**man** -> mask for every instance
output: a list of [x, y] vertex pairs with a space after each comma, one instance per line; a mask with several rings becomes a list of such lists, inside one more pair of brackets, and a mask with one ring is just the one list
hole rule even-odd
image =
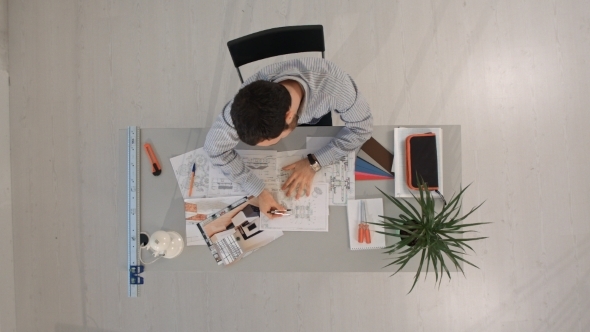
[[234, 149], [240, 139], [249, 145], [266, 146], [274, 145], [293, 131], [300, 124], [315, 124], [325, 115], [334, 110], [346, 125], [330, 143], [312, 155], [284, 168], [293, 172], [281, 187], [288, 196], [295, 194], [297, 199], [304, 193], [308, 194], [314, 175], [320, 168], [331, 164], [352, 151], [357, 150], [370, 138], [373, 126], [373, 120], [369, 106], [359, 93], [353, 80], [332, 62], [319, 58], [304, 58], [277, 63], [265, 67], [246, 81], [232, 101], [228, 103], [213, 125], [207, 136], [204, 148], [214, 166], [219, 167], [232, 182], [239, 183], [248, 194], [258, 197], [260, 208], [271, 219], [279, 216], [266, 213], [274, 209], [280, 210], [284, 209], [264, 186], [263, 181], [256, 177], [245, 165]]

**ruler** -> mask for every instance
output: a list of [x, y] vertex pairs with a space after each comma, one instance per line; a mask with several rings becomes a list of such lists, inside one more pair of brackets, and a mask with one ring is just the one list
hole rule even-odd
[[139, 285], [143, 283], [143, 279], [137, 275], [143, 271], [143, 266], [140, 266], [139, 261], [140, 248], [139, 245], [140, 219], [140, 138], [139, 127], [131, 125], [128, 129], [128, 140], [127, 144], [128, 158], [128, 163], [127, 167], [128, 175], [128, 181], [127, 185], [128, 195], [127, 219], [128, 223], [128, 264], [129, 268], [128, 279], [128, 297], [136, 297], [139, 295]]

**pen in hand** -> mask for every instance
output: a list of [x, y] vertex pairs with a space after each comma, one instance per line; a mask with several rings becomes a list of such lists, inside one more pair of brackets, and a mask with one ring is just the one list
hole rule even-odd
[[267, 213], [275, 215], [280, 215], [287, 216], [292, 214], [286, 213], [291, 211], [291, 209], [281, 210], [274, 209], [267, 212]]

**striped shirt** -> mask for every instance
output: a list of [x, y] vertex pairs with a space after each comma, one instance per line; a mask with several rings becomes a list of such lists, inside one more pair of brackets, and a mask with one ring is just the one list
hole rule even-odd
[[[298, 124], [315, 124], [326, 114], [334, 110], [340, 117], [345, 125], [331, 142], [314, 154], [321, 166], [329, 165], [352, 151], [357, 150], [366, 141], [370, 138], [373, 127], [373, 120], [369, 106], [366, 100], [362, 97], [351, 77], [330, 61], [320, 58], [303, 58], [276, 63], [265, 67], [244, 82], [241, 88], [257, 80], [271, 81], [276, 83], [286, 80], [293, 80], [298, 82], [305, 91], [299, 110]], [[207, 135], [204, 149], [215, 167], [219, 167], [222, 171], [232, 182], [240, 184], [244, 190], [250, 195], [258, 196], [264, 189], [264, 183], [246, 166], [234, 149], [239, 141], [230, 113], [233, 98], [225, 107], [215, 121]]]

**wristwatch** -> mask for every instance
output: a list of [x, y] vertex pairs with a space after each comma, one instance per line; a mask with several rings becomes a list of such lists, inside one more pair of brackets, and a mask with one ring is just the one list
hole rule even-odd
[[314, 155], [313, 154], [309, 154], [307, 155], [310, 165], [310, 167], [316, 172], [318, 172], [321, 168], [321, 166]]

